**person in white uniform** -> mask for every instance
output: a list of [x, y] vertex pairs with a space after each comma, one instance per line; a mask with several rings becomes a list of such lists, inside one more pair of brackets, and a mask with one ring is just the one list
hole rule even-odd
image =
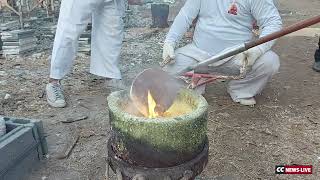
[[[72, 67], [78, 48], [78, 40], [80, 35], [86, 28], [89, 22], [92, 20], [91, 54], [90, 73], [98, 76], [105, 77], [107, 82], [107, 86], [118, 88], [123, 88], [121, 80], [121, 74], [118, 65], [123, 37], [123, 18], [125, 11], [125, 0], [62, 0], [56, 34], [52, 54], [51, 63], [50, 80], [46, 87], [47, 101], [52, 107], [65, 107], [66, 103], [60, 82], [69, 72]], [[129, 0], [129, 4], [141, 4], [142, 0]]]
[[[252, 25], [255, 20], [260, 28], [260, 38], [282, 29], [282, 21], [278, 11], [272, 0], [191, 0], [187, 0], [185, 4], [175, 19], [165, 40], [163, 51], [163, 60], [173, 59], [175, 60], [168, 64], [163, 69], [173, 74], [192, 64], [202, 61], [225, 50], [234, 46], [242, 44], [253, 39]], [[226, 74], [231, 73], [233, 74], [239, 70], [243, 63], [247, 62], [251, 69], [244, 79], [230, 81], [228, 87], [228, 91], [231, 97], [234, 101], [244, 105], [254, 105], [256, 102], [254, 97], [262, 91], [267, 83], [278, 70], [280, 65], [279, 58], [271, 49], [276, 41], [271, 41], [242, 53], [235, 56], [229, 61], [218, 68], [224, 71]], [[195, 18], [198, 18], [196, 25], [192, 43], [175, 51], [175, 46], [188, 29]]]

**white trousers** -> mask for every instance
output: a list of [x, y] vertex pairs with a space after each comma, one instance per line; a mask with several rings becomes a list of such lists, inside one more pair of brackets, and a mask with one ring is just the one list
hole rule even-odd
[[118, 64], [123, 37], [123, 23], [122, 18], [124, 14], [124, 0], [62, 0], [57, 28], [52, 55], [51, 64], [50, 78], [57, 79], [62, 79], [67, 74], [68, 74], [73, 64], [78, 48], [78, 41], [79, 37], [84, 31], [91, 20], [92, 20], [91, 54], [90, 73], [107, 78], [121, 79], [121, 75]]
[[[277, 54], [272, 51], [268, 51], [258, 59], [254, 65], [253, 65], [245, 78], [240, 80], [233, 80], [229, 82], [228, 87], [228, 92], [233, 100], [236, 101], [243, 98], [249, 98], [253, 97], [262, 92], [262, 91], [270, 80], [274, 74], [278, 72], [280, 65], [279, 58]], [[176, 50], [175, 55], [176, 53], [175, 63], [165, 66], [164, 70], [172, 74], [180, 71], [186, 67], [196, 63], [200, 61], [205, 60], [210, 57], [206, 52], [202, 51], [194, 46], [192, 43], [188, 45]], [[239, 74], [241, 65], [241, 61], [233, 58], [231, 60], [224, 64], [218, 67], [211, 68], [207, 69], [212, 72], [217, 72], [223, 73], [227, 75], [235, 75]], [[200, 87], [200, 93], [205, 87]]]

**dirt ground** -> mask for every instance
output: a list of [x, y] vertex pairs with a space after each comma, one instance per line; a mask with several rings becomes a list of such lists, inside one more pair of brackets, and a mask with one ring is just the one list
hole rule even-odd
[[[254, 108], [244, 107], [232, 102], [226, 91], [226, 83], [218, 83], [210, 85], [205, 96], [210, 105], [209, 110], [208, 133], [210, 144], [209, 162], [206, 169], [201, 175], [200, 179], [221, 179], [229, 177], [233, 179], [245, 180], [258, 179], [290, 179], [294, 180], [307, 179], [313, 180], [320, 179], [319, 171], [320, 147], [320, 74], [312, 71], [313, 57], [319, 37], [285, 37], [280, 39], [274, 49], [279, 54], [281, 61], [281, 70], [257, 99], [258, 103]], [[107, 104], [106, 98], [110, 92], [104, 87], [103, 79], [88, 74], [89, 56], [82, 54], [76, 59], [74, 68], [72, 72], [63, 83], [69, 106], [60, 110], [49, 107], [43, 94], [43, 90], [47, 82], [50, 52], [44, 52], [18, 58], [0, 59], [0, 115], [38, 119], [42, 120], [44, 124], [50, 153], [46, 161], [26, 179], [59, 180], [96, 179], [102, 179], [105, 171], [106, 143], [109, 130]], [[143, 69], [157, 64], [161, 57], [162, 42], [168, 29], [162, 30], [154, 30], [147, 28], [131, 28], [126, 30], [126, 36], [122, 53], [121, 70], [128, 85], [134, 76]], [[320, 0], [280, 0], [280, 9], [286, 26], [296, 21], [320, 14]], [[274, 170], [275, 166], [285, 164], [314, 165], [314, 174], [306, 176], [288, 175], [275, 175]], [[80, 138], [69, 158], [61, 160], [56, 158], [70, 136], [75, 130], [79, 130]], [[87, 116], [85, 120], [70, 124], [62, 124], [63, 119]], [[10, 94], [9, 99], [4, 99], [5, 94]]]

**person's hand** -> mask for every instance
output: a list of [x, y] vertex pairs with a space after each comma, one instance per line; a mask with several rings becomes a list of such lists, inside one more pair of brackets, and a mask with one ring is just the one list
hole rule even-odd
[[[246, 59], [247, 66], [253, 66], [257, 59], [261, 57], [263, 55], [263, 51], [261, 50], [259, 46], [252, 48], [242, 53], [245, 55]], [[244, 61], [243, 63], [245, 63]]]
[[165, 43], [163, 47], [163, 53], [162, 58], [163, 60], [160, 65], [163, 67], [164, 66], [171, 63], [174, 63], [175, 56], [174, 49], [174, 45], [170, 43]]

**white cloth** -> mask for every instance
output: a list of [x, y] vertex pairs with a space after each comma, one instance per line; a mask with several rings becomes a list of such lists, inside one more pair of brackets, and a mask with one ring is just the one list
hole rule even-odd
[[[261, 37], [277, 31], [281, 29], [282, 25], [281, 17], [272, 0], [237, 0], [236, 5], [238, 10], [237, 15], [229, 14], [228, 11], [233, 1], [234, 0], [187, 0], [185, 4], [177, 16], [169, 32], [165, 41], [173, 44], [180, 40], [192, 23], [192, 21], [198, 16], [198, 20], [195, 29], [193, 41], [196, 47], [213, 55], [218, 53], [227, 48], [249, 41], [253, 38], [252, 27], [254, 20], [257, 20], [257, 24], [261, 29]], [[264, 53], [271, 49], [271, 48], [275, 41], [261, 45]]]
[[[240, 99], [250, 98], [260, 94], [267, 84], [278, 71], [280, 67], [280, 62], [279, 57], [277, 54], [270, 50], [265, 53], [257, 59], [256, 63], [252, 66], [251, 71], [249, 71], [244, 79], [238, 80], [233, 80], [229, 82], [228, 91], [232, 99], [236, 102]], [[239, 64], [236, 62], [237, 63], [230, 61], [232, 62], [227, 63], [226, 66], [233, 66]]]
[[165, 60], [169, 59], [173, 59], [175, 58], [174, 47], [173, 45], [169, 43], [165, 43], [163, 47], [163, 54], [162, 59]]
[[[272, 51], [268, 51], [260, 57], [252, 67], [245, 78], [240, 80], [233, 80], [229, 82], [228, 91], [233, 100], [237, 102], [241, 99], [245, 98], [249, 98], [253, 97], [261, 92], [266, 85], [271, 79], [274, 74], [277, 73], [280, 66], [279, 57]], [[180, 72], [182, 70], [186, 67], [194, 64], [204, 60], [210, 57], [209, 55], [205, 53], [201, 50], [197, 48], [192, 44], [187, 45], [187, 46], [177, 49], [176, 54], [175, 63], [167, 65], [164, 70], [174, 75], [176, 72]], [[238, 55], [230, 59], [231, 60], [224, 64], [218, 67], [211, 67], [205, 70], [199, 70], [202, 72], [207, 70], [208, 71], [216, 72], [228, 75], [238, 75], [240, 72], [240, 68], [242, 63], [242, 59], [237, 59]], [[204, 89], [204, 85], [203, 87], [199, 87], [199, 93], [203, 93]]]
[[252, 66], [259, 57], [263, 55], [264, 52], [263, 51], [259, 46], [252, 48], [242, 53], [245, 57], [245, 59], [243, 63], [249, 65], [247, 66]]
[[123, 37], [123, 23], [122, 18], [124, 14], [124, 0], [62, 0], [56, 35], [52, 54], [50, 78], [61, 79], [70, 71], [77, 52], [79, 35], [84, 31], [92, 18], [91, 58], [90, 73], [100, 76], [117, 79], [121, 79], [121, 75], [118, 64]]

